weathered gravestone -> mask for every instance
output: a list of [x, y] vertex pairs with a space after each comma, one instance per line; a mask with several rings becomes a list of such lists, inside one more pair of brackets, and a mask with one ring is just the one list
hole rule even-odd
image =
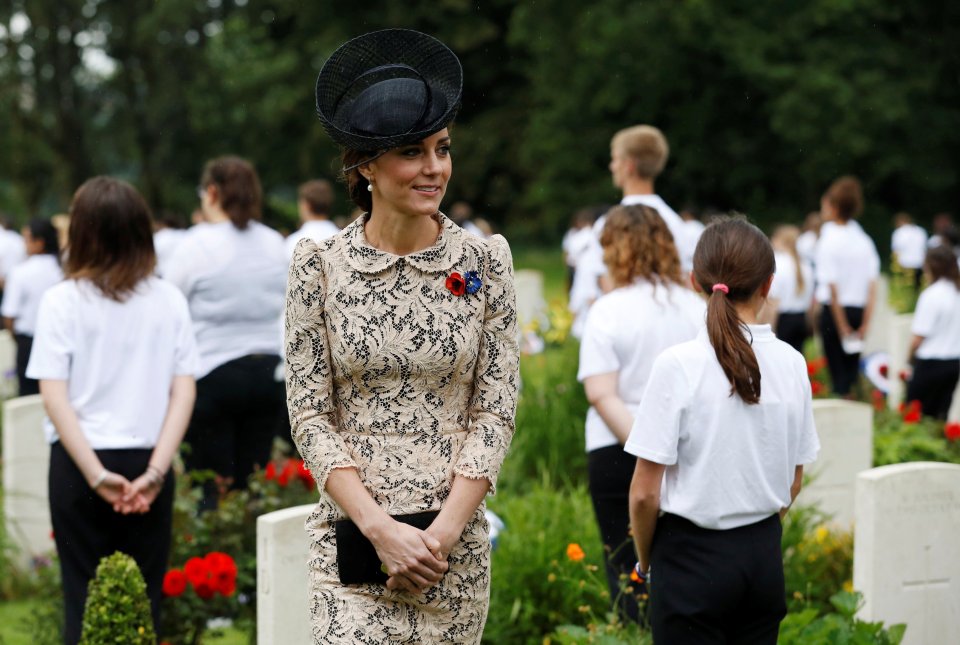
[[45, 414], [40, 394], [5, 401], [3, 405], [3, 481], [4, 511], [6, 532], [14, 547], [14, 561], [21, 568], [28, 567], [33, 557], [49, 555], [54, 549], [48, 503], [48, 478], [50, 449], [43, 432], [42, 423]]
[[18, 387], [17, 381], [16, 364], [16, 343], [9, 331], [4, 329], [0, 331], [0, 397], [5, 398], [16, 396]]
[[305, 528], [305, 522], [315, 505], [303, 505], [262, 515], [257, 519], [257, 642], [261, 645], [281, 645], [312, 642], [308, 601], [309, 593], [308, 571], [309, 547], [308, 538]]
[[904, 398], [906, 390], [905, 384], [899, 376], [906, 368], [910, 344], [912, 337], [911, 327], [913, 318], [912, 314], [903, 314], [892, 317], [888, 324], [888, 350], [889, 354], [888, 377], [890, 385], [887, 400], [891, 409], [897, 409]]
[[882, 276], [877, 280], [875, 305], [867, 335], [864, 339], [863, 356], [880, 351], [889, 352], [887, 332], [890, 322], [896, 315], [889, 302], [889, 285], [886, 277]]
[[858, 616], [865, 620], [907, 624], [903, 645], [941, 645], [960, 641], [960, 491], [960, 465], [934, 462], [916, 462], [879, 467], [860, 474], [857, 478], [853, 588], [863, 593], [865, 603]]
[[531, 324], [536, 323], [543, 329], [548, 323], [547, 314], [547, 305], [543, 293], [543, 276], [539, 271], [527, 270], [517, 270], [514, 281], [516, 294], [518, 325], [520, 330], [525, 331]]
[[833, 399], [820, 399], [813, 401], [814, 419], [821, 446], [817, 461], [807, 469], [813, 480], [802, 489], [797, 504], [814, 505], [832, 516], [834, 521], [846, 529], [852, 523], [854, 515], [855, 484], [858, 473], [871, 468], [873, 447], [873, 411], [869, 404]]

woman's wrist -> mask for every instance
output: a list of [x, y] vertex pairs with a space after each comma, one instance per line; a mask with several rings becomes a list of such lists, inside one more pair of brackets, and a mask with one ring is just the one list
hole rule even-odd
[[92, 490], [97, 490], [104, 482], [109, 474], [109, 471], [105, 468], [101, 468], [101, 469], [97, 476], [88, 481], [89, 485]]

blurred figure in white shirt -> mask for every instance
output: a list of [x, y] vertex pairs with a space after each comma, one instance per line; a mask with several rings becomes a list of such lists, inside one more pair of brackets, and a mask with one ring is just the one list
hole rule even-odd
[[925, 230], [914, 223], [913, 219], [908, 213], [900, 212], [895, 215], [894, 220], [895, 229], [891, 239], [891, 248], [895, 258], [901, 267], [909, 271], [912, 275], [914, 286], [918, 290], [922, 282], [922, 273], [925, 256], [927, 249], [927, 234]]
[[572, 288], [577, 266], [583, 257], [589, 250], [593, 237], [592, 226], [595, 219], [594, 212], [591, 208], [582, 208], [575, 213], [571, 220], [570, 227], [565, 234], [562, 241], [562, 248], [568, 272], [568, 281], [567, 285], [568, 291]]
[[815, 261], [816, 247], [819, 237], [822, 224], [822, 218], [819, 211], [812, 211], [805, 217], [802, 229], [802, 233], [798, 236], [796, 244], [797, 252], [803, 260], [813, 266]]
[[176, 217], [169, 212], [155, 219], [153, 240], [157, 258], [157, 272], [163, 278], [170, 270], [170, 262], [185, 233]]
[[27, 254], [25, 244], [22, 238], [13, 228], [12, 219], [3, 216], [0, 220], [0, 295], [1, 297], [7, 276], [12, 268], [26, 260]]
[[776, 228], [771, 237], [776, 266], [776, 271], [768, 296], [768, 305], [776, 312], [774, 329], [777, 337], [802, 353], [804, 342], [811, 336], [812, 328], [810, 318], [814, 292], [814, 276], [812, 266], [800, 256], [797, 247], [800, 231], [796, 226], [783, 225]]
[[298, 209], [301, 225], [300, 229], [288, 236], [285, 241], [287, 256], [291, 260], [296, 245], [301, 239], [308, 238], [318, 242], [337, 234], [340, 230], [330, 219], [334, 195], [332, 186], [329, 181], [319, 179], [306, 182], [298, 188]]

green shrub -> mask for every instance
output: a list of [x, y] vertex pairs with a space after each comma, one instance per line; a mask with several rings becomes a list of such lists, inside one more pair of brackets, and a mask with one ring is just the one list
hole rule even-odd
[[948, 440], [944, 434], [944, 423], [925, 416], [916, 422], [906, 422], [902, 414], [891, 410], [875, 411], [874, 422], [874, 466], [916, 461], [934, 461], [960, 463], [960, 442]]
[[145, 583], [136, 562], [128, 555], [118, 552], [101, 560], [94, 579], [90, 583], [83, 621], [81, 645], [102, 645], [112, 643], [127, 645], [138, 645], [155, 644], [156, 640]]
[[856, 619], [855, 614], [862, 604], [861, 593], [842, 591], [830, 597], [830, 602], [836, 612], [823, 615], [813, 608], [789, 614], [781, 624], [778, 640], [779, 645], [807, 645], [813, 643], [847, 643], [853, 645], [898, 645], [902, 639], [907, 626], [900, 624], [885, 628], [881, 622], [871, 623]]
[[850, 532], [840, 530], [829, 524], [829, 516], [812, 507], [794, 506], [786, 515], [783, 526], [782, 546], [787, 603], [790, 610], [812, 609], [818, 612], [830, 610], [832, 605], [831, 596], [841, 589], [850, 589], [853, 563], [853, 537]]

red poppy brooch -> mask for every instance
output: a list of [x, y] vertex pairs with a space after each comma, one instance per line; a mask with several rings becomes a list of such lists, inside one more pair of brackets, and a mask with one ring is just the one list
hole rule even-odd
[[467, 271], [463, 276], [458, 272], [451, 273], [446, 280], [446, 288], [454, 295], [459, 297], [466, 294], [472, 295], [478, 292], [482, 286], [482, 282], [476, 271]]

